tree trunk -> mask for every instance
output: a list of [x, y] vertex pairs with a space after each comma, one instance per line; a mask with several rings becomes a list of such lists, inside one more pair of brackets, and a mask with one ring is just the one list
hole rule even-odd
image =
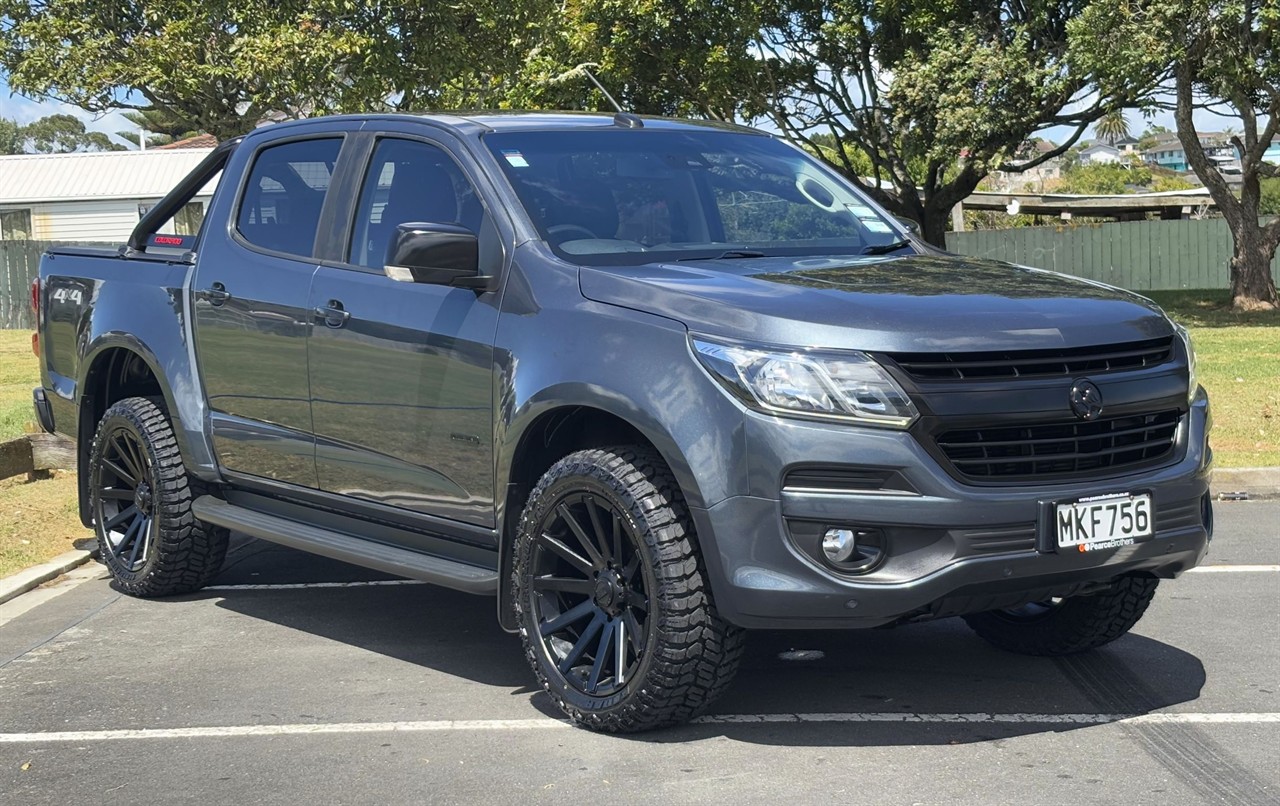
[[929, 205], [924, 211], [920, 234], [922, 238], [932, 245], [942, 249], [946, 249], [945, 236], [950, 211], [937, 209]]
[[1234, 247], [1230, 264], [1232, 305], [1236, 310], [1243, 311], [1274, 310], [1280, 307], [1280, 300], [1272, 273], [1271, 265], [1276, 251], [1276, 244], [1270, 241], [1256, 221], [1250, 222], [1247, 217], [1240, 221], [1231, 223]]

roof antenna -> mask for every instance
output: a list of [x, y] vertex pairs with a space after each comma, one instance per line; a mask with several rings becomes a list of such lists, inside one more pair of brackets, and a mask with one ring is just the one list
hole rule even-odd
[[585, 63], [577, 67], [596, 87], [614, 107], [617, 113], [622, 114], [627, 113], [588, 68], [591, 67], [598, 67], [598, 63]]

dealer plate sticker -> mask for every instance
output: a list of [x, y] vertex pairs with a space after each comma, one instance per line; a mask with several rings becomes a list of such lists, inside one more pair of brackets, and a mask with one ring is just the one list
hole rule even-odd
[[1152, 502], [1149, 494], [1120, 493], [1083, 499], [1073, 502], [1056, 504], [1055, 525], [1058, 548], [1083, 552], [1132, 545], [1136, 540], [1153, 534]]

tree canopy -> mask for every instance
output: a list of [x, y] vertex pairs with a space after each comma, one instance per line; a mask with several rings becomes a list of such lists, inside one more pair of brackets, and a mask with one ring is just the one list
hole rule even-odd
[[547, 0], [474, 0], [465, 4], [386, 0], [367, 3], [345, 0], [187, 0], [0, 0], [0, 59], [12, 89], [31, 96], [58, 99], [91, 111], [151, 108], [189, 130], [208, 132], [222, 139], [245, 132], [270, 113], [288, 116], [383, 109], [486, 105], [504, 77], [516, 76], [554, 6]]
[[[828, 133], [838, 147], [827, 157], [865, 190], [894, 211], [920, 221], [926, 239], [941, 244], [948, 212], [993, 170], [1019, 171], [1064, 153], [1103, 113], [1134, 101], [1139, 90], [1125, 81], [1096, 82], [1096, 75], [1077, 69], [1069, 24], [1088, 3], [1082, 2], [947, 0], [783, 0], [761, 36], [765, 57], [749, 86], [749, 110], [763, 113], [791, 138], [812, 144], [814, 133]], [[1071, 126], [1072, 133], [1056, 148], [1027, 159], [1016, 159], [1017, 148], [1043, 130], [1055, 126]], [[858, 169], [861, 159], [871, 163], [869, 176]]]
[[81, 120], [69, 114], [56, 114], [41, 118], [23, 126], [12, 120], [0, 119], [0, 154], [43, 153], [64, 153], [76, 151], [103, 151], [124, 150], [124, 146], [112, 142], [106, 133], [88, 131]]
[[[1177, 133], [1188, 162], [1211, 195], [1233, 233], [1234, 252], [1231, 264], [1232, 294], [1235, 306], [1244, 309], [1280, 307], [1270, 265], [1280, 241], [1280, 219], [1260, 224], [1263, 178], [1280, 176], [1280, 167], [1264, 161], [1264, 153], [1280, 132], [1280, 5], [1273, 0], [1095, 0], [1074, 24], [1080, 32], [1090, 34], [1081, 57], [1103, 81], [1120, 73], [1144, 75], [1147, 81], [1172, 88]], [[1240, 160], [1241, 176], [1238, 194], [1201, 142], [1195, 126], [1195, 111], [1206, 107], [1238, 117], [1244, 126], [1229, 138]]]

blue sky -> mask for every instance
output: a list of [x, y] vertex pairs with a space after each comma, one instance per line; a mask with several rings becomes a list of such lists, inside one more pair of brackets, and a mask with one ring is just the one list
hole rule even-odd
[[[96, 115], [70, 105], [51, 101], [36, 101], [12, 94], [4, 77], [0, 75], [0, 117], [12, 119], [25, 124], [47, 115], [63, 113], [70, 114], [84, 121], [87, 129], [111, 134], [133, 128], [118, 112]], [[1149, 121], [1145, 119], [1135, 110], [1129, 110], [1126, 114], [1132, 134], [1136, 136], [1152, 123], [1164, 126], [1171, 130], [1175, 127], [1172, 112], [1161, 112]], [[1200, 109], [1196, 114], [1197, 127], [1203, 131], [1217, 131], [1229, 126], [1238, 130], [1242, 124], [1238, 118], [1224, 118]], [[1058, 143], [1071, 135], [1072, 129], [1068, 127], [1057, 127], [1046, 131], [1042, 134]], [[1084, 139], [1090, 138], [1092, 134], [1087, 132]]]

